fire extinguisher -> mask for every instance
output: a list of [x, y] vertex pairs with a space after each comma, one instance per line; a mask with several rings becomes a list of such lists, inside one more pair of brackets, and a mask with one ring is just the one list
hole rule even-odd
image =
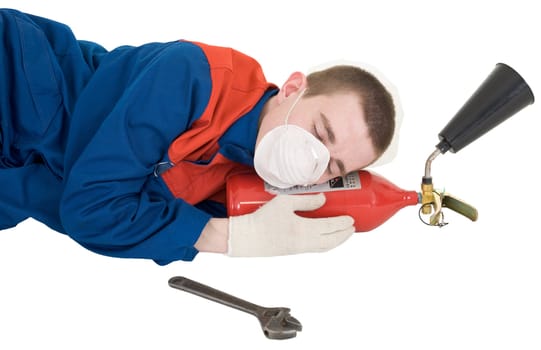
[[240, 215], [252, 212], [274, 197], [279, 194], [325, 193], [326, 199], [325, 205], [316, 210], [299, 213], [299, 215], [307, 217], [328, 217], [342, 215], [349, 215], [354, 218], [356, 231], [363, 232], [371, 230], [382, 224], [400, 209], [406, 206], [416, 205], [421, 202], [420, 194], [415, 191], [409, 191], [401, 189], [380, 175], [365, 170], [361, 170], [342, 177], [336, 177], [323, 184], [307, 186], [297, 186], [286, 189], [280, 189], [272, 186], [260, 179], [255, 172], [237, 174], [232, 176], [228, 181], [226, 186], [228, 214], [232, 216]]
[[[281, 190], [266, 183], [253, 172], [238, 174], [229, 178], [226, 185], [227, 205], [228, 215], [235, 216], [253, 212], [278, 194], [325, 193], [326, 203], [317, 210], [298, 213], [306, 217], [326, 217], [342, 215], [349, 215], [354, 218], [356, 231], [363, 232], [371, 230], [379, 226], [404, 207], [420, 204], [419, 215], [422, 221], [431, 226], [445, 226], [442, 208], [450, 208], [475, 222], [478, 215], [474, 207], [447, 193], [434, 189], [431, 173], [431, 164], [436, 157], [448, 151], [455, 153], [534, 101], [534, 96], [530, 88], [518, 73], [507, 65], [499, 63], [487, 78], [439, 134], [440, 141], [427, 159], [420, 192], [401, 189], [383, 177], [373, 172], [365, 170], [354, 172], [343, 177], [337, 177], [322, 185], [298, 186], [289, 189]], [[427, 220], [423, 216], [431, 215]]]

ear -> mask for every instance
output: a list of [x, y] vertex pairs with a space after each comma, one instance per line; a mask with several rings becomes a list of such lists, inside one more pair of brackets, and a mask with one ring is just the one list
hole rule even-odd
[[306, 75], [300, 72], [293, 72], [283, 85], [279, 92], [277, 96], [278, 103], [281, 103], [288, 97], [292, 94], [297, 93], [304, 90], [307, 86], [307, 82]]

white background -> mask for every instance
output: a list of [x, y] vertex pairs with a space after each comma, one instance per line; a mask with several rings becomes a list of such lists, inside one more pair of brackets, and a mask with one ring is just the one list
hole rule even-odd
[[[87, 251], [68, 238], [30, 220], [0, 234], [0, 349], [56, 348], [61, 349], [172, 349], [190, 348], [313, 349], [347, 348], [384, 349], [541, 349], [541, 264], [539, 160], [540, 103], [528, 107], [457, 154], [448, 153], [437, 158], [433, 165], [434, 184], [476, 205], [481, 215], [475, 224], [450, 212], [446, 217], [451, 223], [442, 229], [425, 226], [417, 219], [417, 207], [405, 208], [380, 227], [368, 233], [359, 233], [330, 253], [261, 259], [234, 259], [219, 255], [201, 254], [192, 262], [176, 262], [162, 268], [149, 261], [107, 258]], [[293, 70], [305, 71], [323, 62], [342, 59], [369, 63], [383, 72], [399, 92], [404, 113], [399, 151], [393, 163], [373, 169], [404, 189], [418, 190], [425, 162], [437, 142], [437, 134], [499, 61], [505, 62], [520, 72], [535, 92], [541, 97], [539, 41], [539, 16], [533, 1], [454, 1], [439, 5], [433, 1], [230, 1], [45, 1], [3, 0], [1, 5], [48, 17], [69, 24], [78, 38], [99, 42], [109, 49], [122, 45], [183, 38], [236, 48], [260, 60], [268, 79], [280, 85]], [[295, 339], [280, 342], [266, 339], [254, 317], [167, 287], [168, 278], [180, 274], [266, 306], [288, 306], [305, 327]]]

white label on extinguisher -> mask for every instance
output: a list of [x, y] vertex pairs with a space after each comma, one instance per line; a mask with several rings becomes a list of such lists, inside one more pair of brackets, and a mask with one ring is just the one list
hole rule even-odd
[[265, 182], [265, 190], [270, 193], [275, 194], [290, 194], [313, 193], [348, 190], [361, 189], [361, 183], [359, 175], [359, 172], [353, 172], [343, 177], [336, 177], [322, 184], [301, 186], [300, 185], [285, 189], [281, 189], [273, 186]]

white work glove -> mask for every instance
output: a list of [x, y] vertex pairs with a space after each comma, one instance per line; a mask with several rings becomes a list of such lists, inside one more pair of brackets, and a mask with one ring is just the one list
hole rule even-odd
[[325, 202], [325, 195], [321, 193], [314, 195], [279, 195], [251, 214], [230, 217], [229, 226], [228, 255], [238, 257], [273, 256], [295, 254], [307, 252], [324, 252], [336, 247], [347, 240], [354, 232], [354, 219], [349, 216], [341, 216], [326, 218], [305, 218], [298, 215], [294, 211], [305, 211], [314, 210], [322, 206]]

